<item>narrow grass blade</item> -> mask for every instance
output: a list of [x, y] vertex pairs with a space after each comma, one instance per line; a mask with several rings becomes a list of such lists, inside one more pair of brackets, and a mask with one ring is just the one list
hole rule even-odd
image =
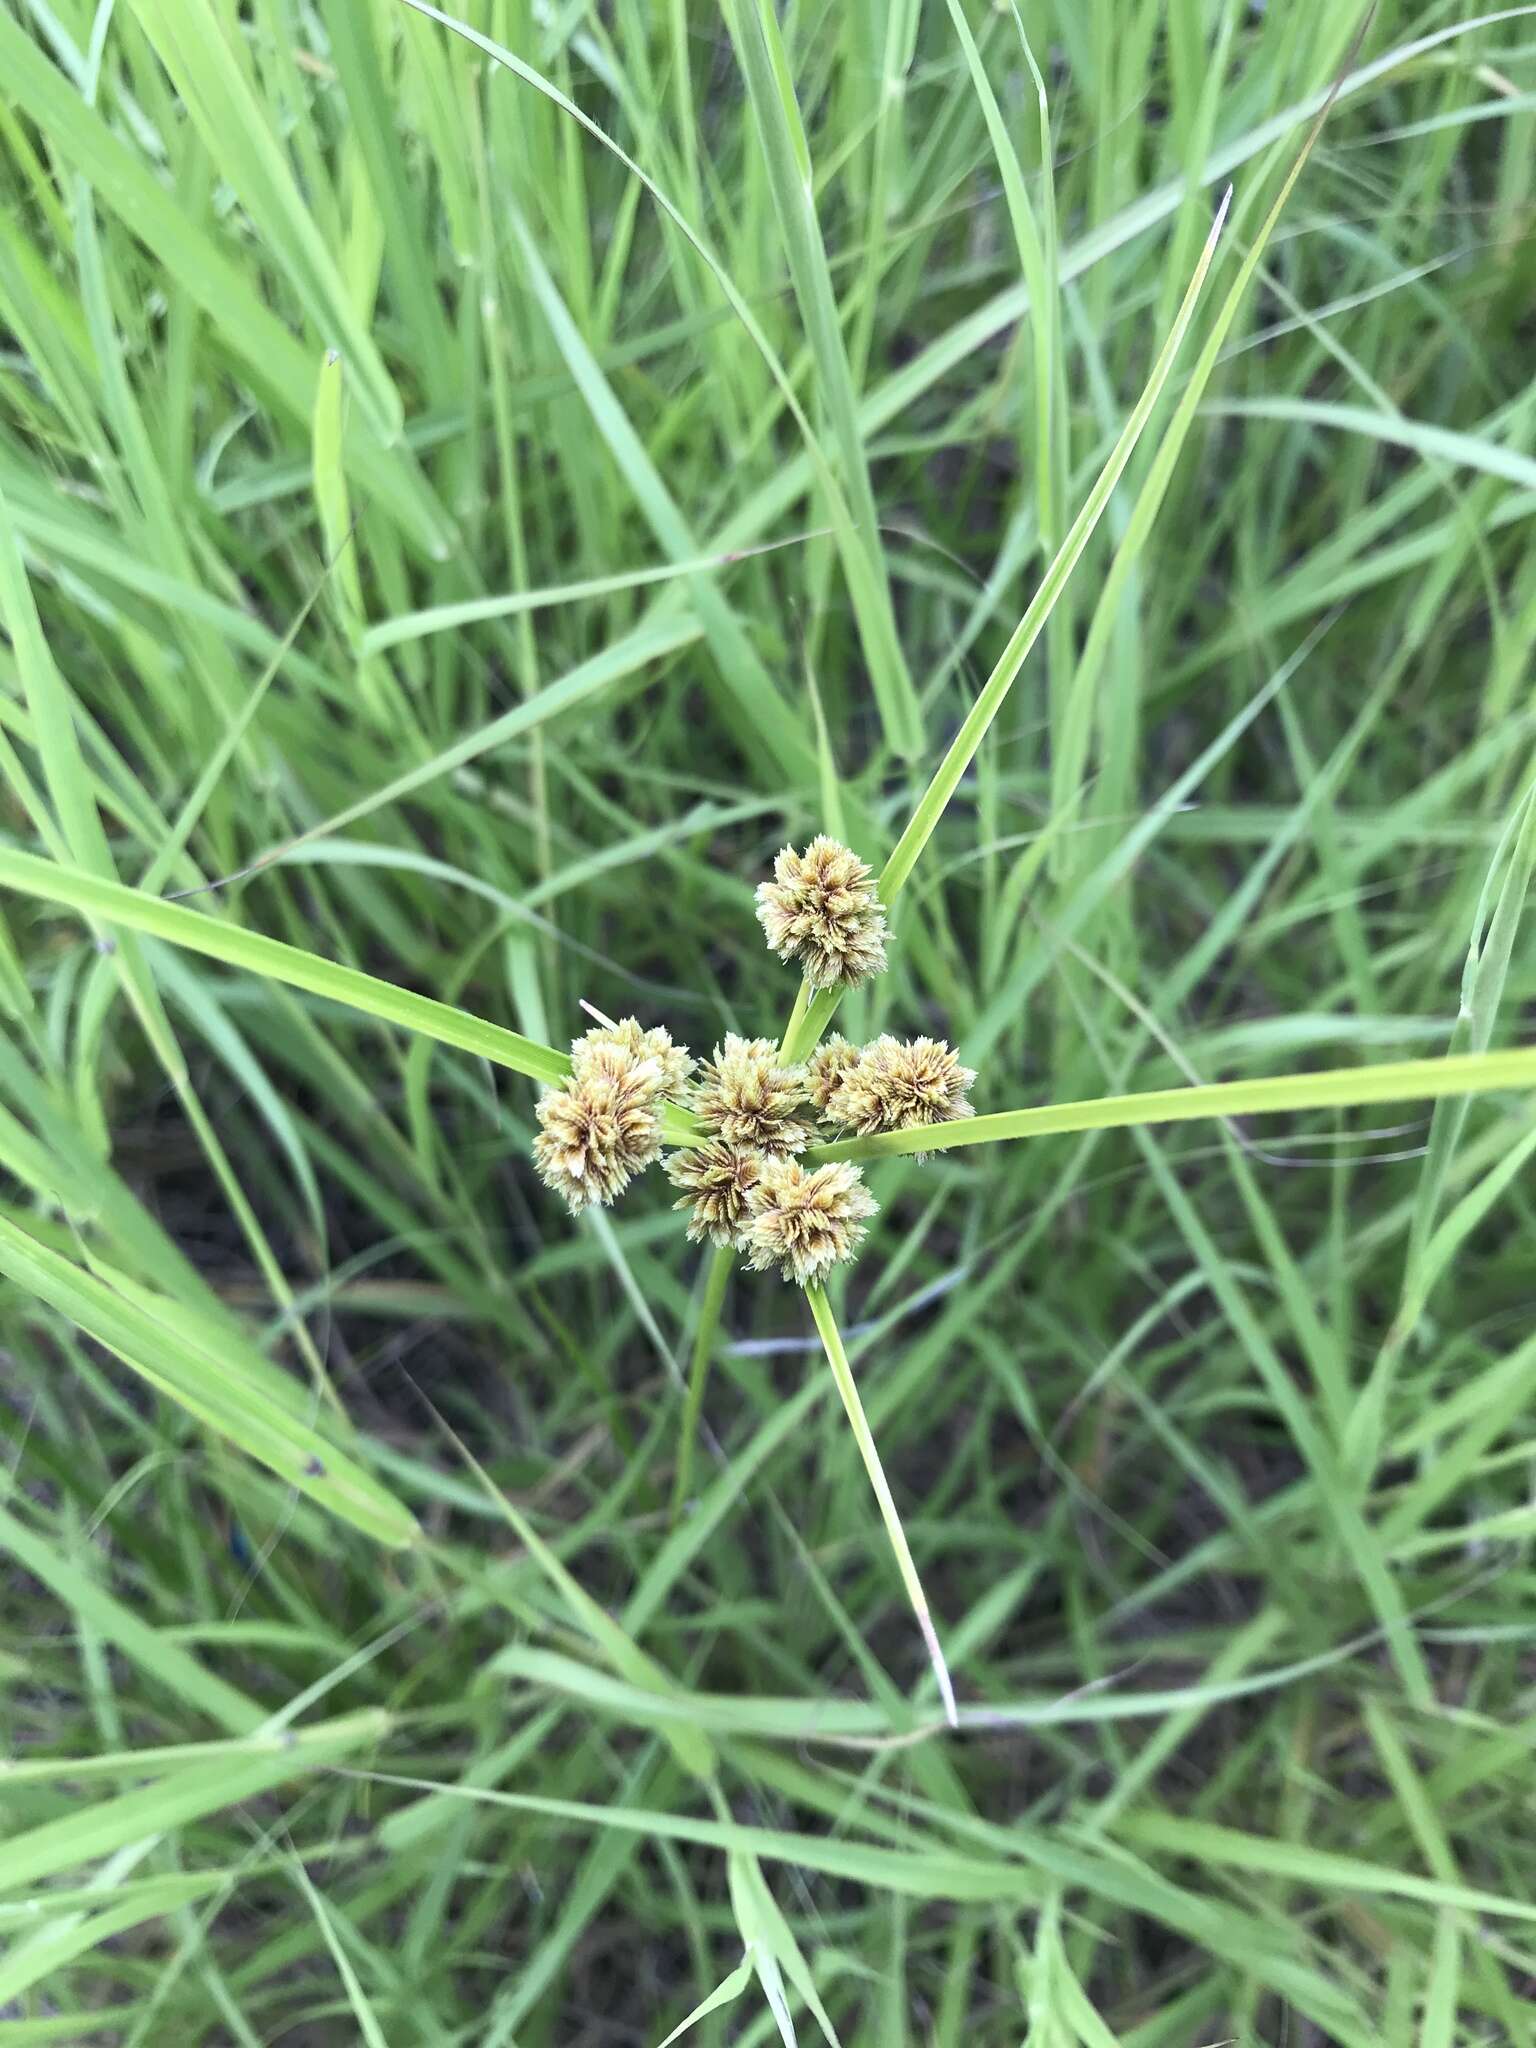
[[226, 1760], [145, 1785], [11, 1836], [0, 1872], [0, 1891], [18, 1890], [84, 1863], [95, 1861], [144, 1836], [164, 1833], [247, 1800], [260, 1797], [291, 1781], [377, 1744], [390, 1731], [390, 1716], [371, 1708], [307, 1729], [288, 1731], [271, 1742], [269, 1754], [235, 1762]]
[[[395, 303], [413, 331], [416, 359], [433, 390], [451, 389], [451, 333], [443, 312], [431, 245], [422, 231], [420, 199], [398, 145], [398, 104], [377, 31], [387, 22], [387, 11], [345, 0], [325, 0], [322, 10], [332, 57], [345, 93], [349, 123], [367, 176], [369, 210], [389, 223], [387, 254], [396, 285]], [[447, 183], [448, 166], [441, 169]]]
[[[701, 555], [700, 544], [592, 352], [541, 257], [529, 230], [515, 208], [509, 218], [522, 259], [524, 276], [602, 438], [653, 534], [666, 552], [679, 562]], [[737, 715], [788, 775], [798, 775], [804, 767], [805, 741], [795, 716], [739, 619], [709, 577], [690, 577], [686, 587]]]
[[[433, 1409], [434, 1417], [490, 1502], [503, 1517], [570, 1612], [574, 1621], [619, 1676], [647, 1693], [673, 1698], [677, 1691], [667, 1673], [582, 1586], [506, 1494], [493, 1481], [450, 1425]], [[715, 1762], [712, 1745], [699, 1730], [683, 1722], [662, 1729], [681, 1763], [695, 1777], [706, 1782], [714, 1776]]]
[[[56, 1545], [0, 1505], [0, 1546], [80, 1618], [176, 1700], [238, 1736], [251, 1736], [265, 1718], [259, 1704], [209, 1669], [188, 1651], [105, 1590]], [[0, 1786], [20, 1773], [24, 1782], [28, 1764], [0, 1763]]]
[[739, 1924], [758, 1948], [771, 1951], [811, 2013], [830, 2048], [840, 2048], [838, 2037], [815, 1985], [812, 1970], [755, 1857], [743, 1853], [731, 1859], [731, 1895]]
[[587, 703], [654, 662], [662, 661], [697, 641], [702, 629], [695, 620], [642, 624], [522, 702], [356, 802], [258, 858], [241, 876], [257, 871], [270, 860], [316, 838], [331, 836], [378, 810], [401, 801], [441, 777]]
[[1076, 806], [1087, 761], [1095, 695], [1128, 582], [1151, 534], [1206, 389], [1235, 320], [1292, 193], [1314, 149], [1332, 106], [1331, 97], [1318, 113], [1211, 324], [1211, 328], [1159, 445], [1099, 592], [1084, 648], [1070, 685], [1059, 744], [1052, 761], [1052, 803], [1055, 814]]
[[952, 1683], [921, 1583], [908, 1546], [898, 1510], [888, 1484], [834, 1315], [822, 1288], [811, 1285], [805, 1291], [840, 1396], [874, 1492], [901, 1575], [924, 1640], [949, 1725], [958, 1726], [958, 1713]]
[[374, 1017], [479, 1055], [536, 1080], [557, 1084], [569, 1073], [569, 1058], [501, 1027], [444, 1004], [260, 934], [112, 882], [26, 854], [0, 848], [0, 888], [70, 908], [91, 919], [120, 924], [239, 968], [347, 1005]]
[[1202, 292], [1230, 202], [1230, 192], [1224, 198], [1175, 321], [1144, 388], [1112, 452], [1035, 594], [890, 856], [880, 878], [881, 892], [888, 904], [899, 894], [1017, 677], [1096, 528], [1163, 391]]
[[[176, 1883], [164, 1880], [159, 1892], [146, 1896], [135, 1895], [95, 1912], [77, 1912], [58, 1918], [36, 1932], [13, 1942], [0, 1959], [0, 1997], [9, 2013], [19, 2013], [21, 1994], [37, 1983], [53, 1980], [73, 1960], [152, 1920], [162, 1919], [167, 1913], [208, 1893], [208, 1881], [193, 1876]], [[18, 2021], [7, 2021], [5, 2038], [16, 2042]]]
[[182, 1304], [150, 1294], [119, 1274], [113, 1287], [98, 1271], [86, 1271], [0, 1214], [0, 1272], [100, 1342], [149, 1383], [330, 1512], [388, 1546], [410, 1545], [419, 1533], [413, 1516], [356, 1462], [310, 1426], [291, 1399], [275, 1397], [270, 1384], [276, 1370], [258, 1354], [236, 1345], [225, 1327], [214, 1328]]
[[343, 455], [343, 421], [346, 396], [341, 359], [333, 353], [328, 353], [319, 372], [312, 432], [313, 490], [326, 557], [335, 563], [335, 581], [344, 628], [355, 643], [360, 639], [365, 611], [355, 549], [347, 546], [352, 520]]
[[1437, 1918], [1418, 2048], [1454, 2048], [1460, 1999], [1461, 1936], [1456, 1916], [1442, 1908]]
[[[1495, 1031], [1536, 864], [1536, 788], [1527, 788], [1509, 821], [1485, 881], [1473, 920], [1473, 928], [1463, 970], [1459, 1011], [1450, 1039], [1450, 1056], [1485, 1053]], [[1404, 1300], [1427, 1295], [1423, 1269], [1455, 1153], [1466, 1122], [1466, 1104], [1452, 1100], [1434, 1115], [1414, 1206], [1403, 1283]]]
[[1216, 1117], [1228, 1118], [1385, 1103], [1458, 1098], [1496, 1090], [1536, 1090], [1536, 1047], [1163, 1090], [981, 1115], [958, 1123], [887, 1133], [812, 1148], [807, 1157], [858, 1161], [1078, 1131], [1140, 1127]]
[[793, 547], [820, 536], [816, 531], [741, 549], [693, 556], [655, 566], [563, 584], [444, 604], [382, 620], [366, 629], [362, 641], [363, 654], [379, 653], [391, 647], [482, 623], [536, 611], [595, 601], [624, 592], [718, 572], [781, 549]]
[[[1060, 546], [1065, 494], [1069, 411], [1062, 349], [1058, 247], [1050, 118], [1044, 83], [1015, 0], [1009, 0], [1009, 10], [1035, 91], [1039, 122], [1040, 212], [1038, 220], [1024, 169], [983, 58], [959, 0], [948, 0], [948, 9], [996, 159], [1028, 299], [1032, 365], [1034, 500], [1038, 544], [1048, 562]], [[1070, 620], [1066, 604], [1058, 603], [1048, 623], [1047, 656], [1056, 689], [1064, 688], [1071, 666]]]
[[1399, 1340], [1416, 1321], [1430, 1293], [1473, 1234], [1507, 1194], [1536, 1151], [1536, 1128], [1514, 1139], [1505, 1157], [1449, 1210], [1425, 1244], [1422, 1257], [1399, 1309], [1395, 1334]]
[[658, 2048], [669, 2048], [706, 2017], [732, 2003], [741, 1996], [752, 1979], [754, 1968], [754, 1956], [750, 1951], [738, 1966], [663, 2039]]
[[[38, 613], [8, 501], [0, 491], [0, 620], [9, 634], [35, 728], [37, 748], [58, 821], [57, 836], [46, 816], [37, 819], [40, 834], [52, 849], [67, 848], [70, 858], [103, 878], [115, 878], [116, 870], [81, 745], [74, 703], [55, 662]], [[160, 1000], [134, 938], [121, 941], [117, 964], [123, 985], [174, 1082], [184, 1072]]]
[[1536, 1903], [1432, 1877], [1423, 1877], [1351, 1855], [1324, 1850], [1307, 1843], [1262, 1837], [1233, 1828], [1167, 1814], [1139, 1811], [1123, 1815], [1114, 1831], [1124, 1839], [1174, 1855], [1252, 1873], [1289, 1877], [1328, 1892], [1350, 1892], [1418, 1901], [1494, 1918], [1536, 1924]]
[[1206, 402], [1202, 409], [1208, 416], [1273, 420], [1318, 427], [1328, 431], [1357, 435], [1393, 447], [1402, 448], [1428, 462], [1463, 468], [1512, 482], [1527, 490], [1536, 489], [1536, 458], [1487, 435], [1459, 431], [1376, 408], [1316, 400], [1259, 397]]
[[[914, 1730], [906, 1704], [892, 1688], [890, 1701], [811, 1695], [797, 1698], [657, 1690], [614, 1677], [575, 1657], [518, 1644], [499, 1650], [486, 1668], [548, 1690], [601, 1714], [659, 1732], [682, 1721], [731, 1743], [753, 1738], [799, 1746], [882, 1748], [893, 1738], [929, 1737], [947, 1726], [941, 1715], [925, 1720]], [[992, 1731], [1101, 1726], [1125, 1721], [1160, 1722], [1153, 1749], [1180, 1716], [1194, 1722], [1225, 1702], [1279, 1693], [1310, 1677], [1335, 1670], [1355, 1652], [1375, 1644], [1373, 1632], [1317, 1657], [1271, 1668], [1245, 1678], [1225, 1678], [1226, 1663], [1218, 1660], [1199, 1682], [1183, 1688], [1109, 1689], [1034, 1699], [1007, 1699], [959, 1708], [962, 1727]], [[1255, 1639], [1244, 1635], [1250, 1658]]]
[[694, 1447], [701, 1417], [705, 1390], [734, 1257], [730, 1246], [712, 1248], [707, 1261], [704, 1287], [693, 1337], [686, 1400], [681, 1424], [671, 1506], [673, 1524], [680, 1522], [691, 1493]]
[[880, 541], [878, 519], [858, 418], [855, 392], [830, 272], [816, 216], [810, 158], [779, 22], [770, 0], [725, 0], [724, 10], [741, 62], [749, 99], [762, 141], [769, 186], [817, 379], [817, 386], [836, 442], [849, 511], [835, 502], [832, 517], [887, 742], [901, 758], [915, 758], [923, 744], [920, 708], [900, 645]]
[[180, 97], [222, 174], [241, 196], [260, 235], [285, 269], [322, 345], [338, 347], [349, 364], [360, 403], [366, 407], [373, 430], [386, 446], [399, 438], [403, 417], [401, 401], [373, 340], [353, 306], [342, 279], [281, 152], [271, 126], [218, 16], [211, 17], [193, 0], [157, 0], [135, 12], [175, 83]]
[[[283, 665], [324, 586], [323, 574], [309, 589], [264, 668], [239, 709], [229, 721], [217, 745], [201, 767], [196, 782], [184, 800], [141, 879], [141, 888], [156, 894], [175, 869], [222, 778]], [[351, 546], [350, 534], [344, 545]]]
[[[693, 1844], [726, 1852], [747, 1851], [764, 1861], [779, 1862], [914, 1897], [955, 1901], [1034, 1903], [1043, 1889], [1035, 1873], [1020, 1862], [975, 1855], [973, 1846], [959, 1851], [935, 1838], [919, 1839], [915, 1847], [893, 1850], [844, 1836], [764, 1828], [732, 1820], [707, 1820], [658, 1808], [571, 1801], [542, 1795], [512, 1793], [372, 1769], [352, 1774], [363, 1780], [572, 1823], [598, 1831], [612, 1830]], [[9, 1871], [0, 1872], [0, 1884], [8, 1880]]]
[[[866, 585], [863, 555], [846, 498], [796, 390], [751, 307], [722, 262], [656, 181], [596, 122], [546, 78], [504, 46], [424, 0], [403, 0], [403, 4], [461, 37], [543, 95], [608, 150], [640, 181], [704, 262], [761, 357], [804, 441], [808, 465], [825, 496], [850, 577], [850, 588], [863, 618], [878, 599]], [[901, 662], [899, 645], [886, 650], [886, 658]], [[884, 592], [884, 604], [889, 609], [889, 591]], [[877, 647], [881, 628], [875, 627]]]
[[303, 1892], [319, 1926], [345, 1991], [365, 2048], [390, 2048], [377, 2016], [336, 1930], [333, 1911], [316, 1888], [300, 1858], [294, 1857], [291, 1866], [295, 1881]]
[[332, 567], [331, 586], [332, 607], [345, 640], [353, 655], [353, 675], [362, 708], [375, 725], [386, 730], [410, 731], [412, 723], [402, 697], [383, 665], [368, 659], [363, 651], [367, 612], [356, 546], [352, 544], [354, 525], [345, 461], [344, 426], [348, 401], [342, 359], [336, 351], [327, 351], [319, 376], [312, 428], [312, 480], [323, 550]]

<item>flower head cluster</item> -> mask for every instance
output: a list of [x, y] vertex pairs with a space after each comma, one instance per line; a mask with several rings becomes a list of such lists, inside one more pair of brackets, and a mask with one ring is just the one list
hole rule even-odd
[[[661, 1152], [663, 1108], [669, 1101], [690, 1112], [699, 1129], [664, 1162], [692, 1238], [739, 1249], [754, 1270], [774, 1269], [804, 1287], [818, 1283], [835, 1264], [853, 1257], [877, 1208], [856, 1165], [841, 1160], [805, 1165], [814, 1119], [859, 1137], [943, 1124], [973, 1115], [967, 1094], [976, 1077], [941, 1039], [882, 1036], [861, 1047], [834, 1034], [800, 1066], [786, 1061], [774, 1040], [730, 1035], [700, 1064], [661, 1027], [644, 1028], [632, 1017], [600, 1024], [572, 1044], [570, 1078], [540, 1099], [534, 1153], [540, 1176], [576, 1210], [610, 1202]], [[821, 834], [801, 854], [786, 846], [775, 859], [773, 879], [759, 886], [757, 914], [771, 948], [820, 992], [853, 988], [886, 966], [886, 919], [869, 867], [847, 847]]]
[[689, 1212], [688, 1237], [696, 1241], [706, 1238], [721, 1248], [739, 1242], [747, 1222], [751, 1197], [760, 1177], [764, 1155], [749, 1148], [713, 1138], [700, 1145], [671, 1153], [665, 1162], [664, 1172], [684, 1196], [673, 1207]]
[[860, 1049], [841, 1036], [834, 1034], [823, 1042], [807, 1060], [805, 1069], [808, 1095], [819, 1115], [826, 1118], [831, 1100], [862, 1056]]
[[776, 857], [773, 880], [762, 883], [757, 890], [757, 915], [771, 949], [783, 960], [798, 963], [806, 981], [816, 989], [852, 988], [886, 968], [885, 917], [869, 866], [843, 844], [825, 835], [818, 835], [801, 854], [786, 846]]
[[743, 1239], [750, 1267], [759, 1271], [777, 1267], [782, 1277], [805, 1287], [820, 1282], [833, 1265], [852, 1258], [865, 1235], [864, 1223], [877, 1209], [856, 1166], [832, 1162], [809, 1170], [794, 1157], [764, 1161], [749, 1198], [750, 1218]]
[[540, 1128], [534, 1143], [535, 1164], [546, 1185], [562, 1196], [573, 1211], [609, 1203], [660, 1153], [662, 1102], [682, 1094], [696, 1063], [660, 1026], [646, 1030], [632, 1016], [594, 1028], [571, 1043], [571, 1077], [561, 1086], [547, 1091], [535, 1108]]
[[639, 1058], [621, 1045], [590, 1048], [563, 1086], [546, 1092], [535, 1110], [540, 1127], [534, 1143], [534, 1159], [542, 1179], [576, 1211], [597, 1204], [608, 1204], [658, 1155], [661, 1143], [660, 1105], [663, 1085], [661, 1067], [656, 1059]]
[[809, 1141], [811, 1131], [793, 1114], [807, 1099], [804, 1070], [781, 1064], [778, 1045], [768, 1039], [747, 1039], [729, 1033], [710, 1061], [703, 1064], [688, 1103], [709, 1136], [768, 1155], [779, 1156], [801, 1152]]
[[967, 1118], [974, 1114], [966, 1094], [977, 1076], [962, 1064], [947, 1043], [922, 1036], [905, 1042], [884, 1034], [842, 1063], [838, 1080], [828, 1091], [822, 1109], [827, 1120], [865, 1136], [880, 1132], [926, 1126]]
[[856, 1167], [834, 1166], [807, 1173], [794, 1158], [810, 1142], [811, 1130], [796, 1114], [810, 1093], [806, 1069], [782, 1065], [780, 1050], [772, 1041], [729, 1036], [701, 1070], [688, 1102], [707, 1134], [704, 1142], [669, 1156], [665, 1171], [684, 1196], [675, 1206], [690, 1211], [688, 1236], [744, 1249], [754, 1267], [774, 1266], [807, 1284], [853, 1252], [864, 1233], [857, 1220], [874, 1212]]
[[608, 1048], [618, 1049], [636, 1062], [652, 1060], [660, 1070], [662, 1096], [680, 1099], [696, 1063], [686, 1048], [676, 1045], [662, 1026], [644, 1030], [635, 1018], [629, 1016], [616, 1023], [599, 1025], [571, 1044], [572, 1070], [578, 1073], [598, 1053]]

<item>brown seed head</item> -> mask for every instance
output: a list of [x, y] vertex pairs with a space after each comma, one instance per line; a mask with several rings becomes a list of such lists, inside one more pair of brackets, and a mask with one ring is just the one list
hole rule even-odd
[[826, 1112], [829, 1119], [862, 1135], [949, 1122], [975, 1114], [965, 1095], [977, 1076], [962, 1065], [946, 1043], [923, 1037], [905, 1042], [884, 1035], [865, 1048], [830, 1097]]
[[740, 1245], [747, 1220], [749, 1197], [758, 1180], [762, 1163], [761, 1154], [720, 1140], [673, 1152], [664, 1163], [664, 1172], [685, 1197], [673, 1207], [691, 1212], [686, 1234], [692, 1240], [710, 1239], [716, 1246]]
[[804, 1286], [820, 1281], [833, 1265], [852, 1258], [865, 1235], [864, 1220], [876, 1213], [877, 1206], [863, 1184], [859, 1168], [847, 1163], [829, 1163], [808, 1171], [797, 1159], [765, 1160], [749, 1198], [751, 1217], [744, 1239], [749, 1265], [756, 1271], [778, 1266], [782, 1277]]
[[663, 1027], [644, 1030], [635, 1018], [627, 1017], [612, 1025], [599, 1025], [571, 1043], [572, 1068], [579, 1072], [583, 1064], [597, 1048], [612, 1047], [628, 1053], [635, 1062], [651, 1060], [657, 1063], [660, 1076], [659, 1093], [670, 1098], [680, 1098], [696, 1064], [685, 1047], [676, 1045]]
[[773, 880], [759, 885], [757, 914], [771, 949], [783, 960], [797, 962], [807, 982], [817, 988], [852, 988], [886, 967], [885, 920], [870, 868], [847, 847], [821, 834], [800, 854], [787, 846], [776, 856]]
[[732, 1145], [779, 1156], [803, 1150], [811, 1135], [806, 1126], [794, 1119], [793, 1112], [807, 1097], [803, 1069], [780, 1066], [778, 1047], [769, 1039], [748, 1040], [731, 1034], [702, 1067], [688, 1103], [709, 1134]]
[[834, 1034], [823, 1042], [806, 1062], [806, 1078], [809, 1097], [820, 1115], [826, 1117], [831, 1098], [850, 1075], [861, 1058], [860, 1049], [841, 1036]]
[[564, 1086], [547, 1092], [535, 1106], [540, 1128], [534, 1143], [535, 1165], [546, 1185], [562, 1196], [574, 1212], [595, 1204], [609, 1205], [634, 1176], [658, 1155], [660, 1148], [660, 1070], [656, 1060], [636, 1060], [622, 1047], [593, 1048]]

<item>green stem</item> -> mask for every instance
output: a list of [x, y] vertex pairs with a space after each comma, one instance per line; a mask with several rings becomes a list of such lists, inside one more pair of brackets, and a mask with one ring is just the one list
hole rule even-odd
[[695, 1331], [671, 1506], [671, 1518], [674, 1526], [680, 1519], [691, 1488], [693, 1454], [713, 1349], [732, 1263], [732, 1249], [728, 1246], [714, 1248], [707, 1265], [704, 1290]]
[[949, 1724], [958, 1727], [957, 1708], [951, 1680], [926, 1599], [883, 1468], [831, 1307], [821, 1286], [811, 1284], [805, 1291], [833, 1376], [878, 1503], [903, 1582], [923, 1636]]
[[787, 1062], [792, 1062], [795, 1056], [793, 1048], [802, 1028], [811, 996], [810, 983], [802, 980], [787, 1024], [780, 1040], [781, 1051]]
[[842, 998], [843, 991], [839, 989], [823, 990], [811, 997], [808, 985], [802, 984], [801, 992], [783, 1042], [786, 1063], [793, 1064], [805, 1060], [820, 1041]]

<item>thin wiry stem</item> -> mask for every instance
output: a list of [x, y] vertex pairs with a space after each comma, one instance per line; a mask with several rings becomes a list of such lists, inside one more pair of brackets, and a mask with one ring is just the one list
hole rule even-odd
[[811, 1285], [805, 1291], [831, 1370], [877, 1499], [902, 1579], [921, 1630], [950, 1727], [959, 1726], [957, 1707], [951, 1679], [891, 1490], [887, 1481], [833, 1312], [821, 1286]]

